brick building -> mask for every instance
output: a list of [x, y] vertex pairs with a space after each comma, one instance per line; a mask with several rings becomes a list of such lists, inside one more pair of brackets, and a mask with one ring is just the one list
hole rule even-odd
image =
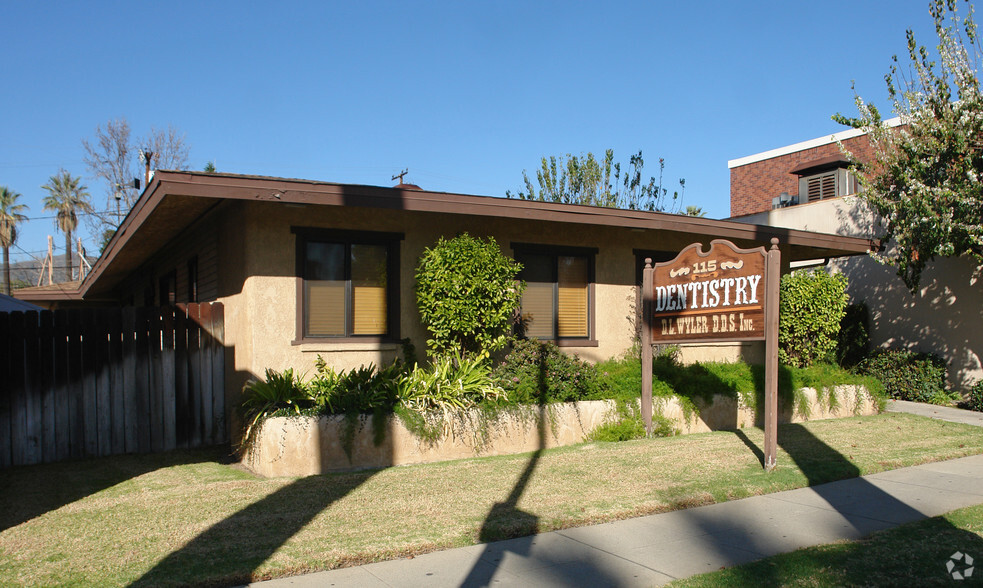
[[[819, 259], [804, 263], [810, 265], [822, 264], [847, 276], [849, 283], [847, 292], [853, 302], [866, 302], [870, 311], [871, 341], [874, 346], [909, 349], [935, 353], [947, 361], [948, 384], [954, 389], [964, 391], [983, 378], [983, 300], [978, 284], [983, 275], [983, 269], [969, 257], [934, 259], [923, 272], [920, 290], [912, 294], [892, 268], [867, 257], [859, 256], [843, 260]], [[866, 134], [852, 129], [729, 161], [731, 177], [731, 220], [754, 224], [873, 239], [884, 234], [879, 220], [856, 194], [859, 188], [838, 143], [862, 159], [873, 154]], [[887, 124], [898, 127], [899, 119], [890, 119]]]
[[[871, 147], [865, 133], [854, 128], [828, 136], [806, 141], [729, 161], [731, 193], [731, 218], [762, 212], [777, 208], [856, 193], [859, 186], [848, 169], [848, 162], [840, 150], [839, 143], [862, 160], [871, 157]], [[898, 118], [885, 121], [893, 127], [901, 123]], [[788, 195], [784, 202], [779, 200], [783, 193]]]

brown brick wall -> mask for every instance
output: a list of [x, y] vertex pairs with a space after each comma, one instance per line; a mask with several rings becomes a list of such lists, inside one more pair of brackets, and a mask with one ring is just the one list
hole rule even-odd
[[[741, 216], [771, 210], [772, 199], [784, 192], [794, 196], [798, 194], [798, 177], [788, 171], [803, 163], [840, 153], [838, 144], [832, 143], [733, 168], [730, 171], [731, 216]], [[844, 146], [861, 159], [868, 159], [873, 152], [866, 136], [848, 138], [843, 141]]]

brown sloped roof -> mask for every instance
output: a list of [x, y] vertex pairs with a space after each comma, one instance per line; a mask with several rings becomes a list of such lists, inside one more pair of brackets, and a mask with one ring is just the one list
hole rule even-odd
[[347, 206], [505, 218], [518, 218], [548, 222], [659, 230], [705, 237], [752, 241], [767, 244], [773, 236], [790, 246], [791, 261], [852, 255], [866, 253], [874, 243], [865, 239], [665, 213], [617, 209], [407, 189], [345, 184], [260, 176], [195, 172], [156, 171], [152, 181], [133, 207], [81, 286], [82, 296], [104, 294], [197, 218], [226, 199], [331, 206]]

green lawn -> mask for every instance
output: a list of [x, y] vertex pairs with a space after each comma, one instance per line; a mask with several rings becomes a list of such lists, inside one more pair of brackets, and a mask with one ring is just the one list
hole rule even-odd
[[467, 460], [307, 478], [261, 479], [224, 460], [218, 451], [178, 452], [153, 456], [127, 456], [80, 462], [15, 468], [2, 472], [0, 485], [0, 585], [88, 584], [95, 585], [227, 584], [332, 568], [532, 533], [619, 519], [783, 490], [932, 461], [983, 453], [983, 436], [978, 429], [899, 413], [780, 426], [778, 469], [766, 474], [760, 466], [761, 430], [750, 429], [610, 444], [590, 443], [532, 454]]

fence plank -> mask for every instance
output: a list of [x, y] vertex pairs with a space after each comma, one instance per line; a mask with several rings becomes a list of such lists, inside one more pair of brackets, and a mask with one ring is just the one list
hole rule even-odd
[[91, 367], [95, 377], [95, 390], [97, 425], [98, 456], [109, 456], [112, 452], [112, 405], [108, 364], [109, 348], [108, 329], [108, 313], [112, 309], [93, 309], [92, 333], [94, 352], [94, 363]]
[[6, 468], [12, 464], [11, 451], [12, 440], [11, 435], [11, 405], [12, 389], [9, 385], [12, 381], [12, 372], [10, 364], [10, 347], [13, 336], [11, 332], [10, 317], [9, 313], [0, 313], [0, 382], [6, 383], [0, 389], [0, 468]]
[[174, 318], [175, 308], [170, 306], [161, 307], [161, 328], [162, 332], [161, 345], [161, 389], [164, 451], [176, 449], [176, 378], [174, 346]]
[[211, 327], [209, 331], [212, 341], [212, 378], [211, 387], [213, 403], [211, 424], [213, 433], [211, 437], [212, 443], [225, 443], [229, 439], [226, 415], [226, 405], [225, 368], [226, 350], [224, 342], [224, 305], [215, 302], [211, 307], [212, 316]]
[[68, 377], [69, 387], [70, 433], [71, 437], [70, 448], [70, 456], [74, 458], [82, 457], [85, 453], [85, 410], [84, 405], [82, 352], [83, 314], [79, 312], [70, 312], [69, 316], [68, 331], [68, 358], [69, 368]]
[[201, 433], [203, 428], [202, 417], [202, 402], [203, 388], [201, 376], [201, 330], [200, 325], [202, 308], [206, 306], [201, 304], [188, 304], [189, 323], [188, 340], [189, 370], [189, 443], [193, 446], [200, 446], [202, 442]]
[[134, 453], [138, 451], [138, 422], [136, 376], [136, 324], [135, 307], [122, 308], [121, 318], [122, 334], [121, 333], [122, 373], [124, 436], [124, 451]]
[[164, 445], [163, 400], [163, 392], [161, 345], [161, 310], [157, 308], [151, 308], [148, 315], [148, 341], [150, 384], [150, 401], [151, 449], [155, 452], [163, 451]]
[[107, 348], [108, 356], [109, 383], [111, 403], [111, 454], [120, 454], [125, 452], [125, 390], [123, 384], [122, 323], [122, 311], [118, 309], [111, 309], [106, 314], [106, 324], [108, 336]]
[[65, 459], [71, 456], [71, 408], [68, 379], [69, 375], [69, 318], [66, 310], [56, 310], [53, 314], [53, 367], [54, 385], [56, 452], [58, 459]]
[[91, 309], [84, 309], [82, 316], [82, 381], [84, 416], [84, 456], [89, 457], [99, 456], [99, 424], [97, 378], [99, 345], [98, 340], [97, 317]]
[[30, 464], [40, 463], [42, 456], [41, 442], [42, 430], [42, 399], [40, 394], [33, 392], [40, 389], [40, 362], [38, 312], [34, 311], [24, 312], [24, 330], [25, 334], [24, 349], [25, 368], [24, 389], [26, 396], [26, 431], [27, 437], [25, 445], [24, 464]]
[[189, 323], [187, 316], [187, 304], [180, 304], [175, 314], [175, 344], [174, 348], [175, 360], [175, 411], [177, 446], [183, 448], [189, 447], [189, 371], [188, 367], [189, 361], [187, 350]]
[[22, 465], [26, 463], [26, 448], [28, 432], [27, 427], [27, 395], [25, 385], [25, 341], [26, 337], [24, 312], [12, 312], [10, 316], [10, 331], [12, 335], [12, 342], [9, 349], [11, 367], [12, 371], [10, 383], [11, 397], [11, 443], [12, 465]]
[[55, 371], [54, 356], [54, 336], [53, 313], [47, 310], [39, 313], [39, 370], [41, 393], [41, 410], [42, 422], [41, 435], [42, 443], [41, 450], [41, 462], [52, 462], [58, 459], [56, 440], [56, 431], [55, 418], [58, 407], [55, 394], [54, 375]]
[[214, 426], [213, 420], [213, 400], [214, 396], [212, 386], [212, 355], [214, 338], [210, 335], [212, 324], [212, 315], [213, 307], [209, 304], [202, 304], [199, 309], [200, 323], [199, 331], [200, 343], [200, 355], [201, 387], [202, 391], [201, 400], [202, 444], [208, 444], [212, 442]]
[[152, 451], [151, 398], [150, 388], [151, 374], [149, 345], [150, 317], [152, 309], [144, 307], [135, 309], [136, 328], [135, 353], [136, 366], [134, 386], [136, 393], [136, 400], [137, 414], [136, 425], [138, 433], [138, 452], [145, 453]]

